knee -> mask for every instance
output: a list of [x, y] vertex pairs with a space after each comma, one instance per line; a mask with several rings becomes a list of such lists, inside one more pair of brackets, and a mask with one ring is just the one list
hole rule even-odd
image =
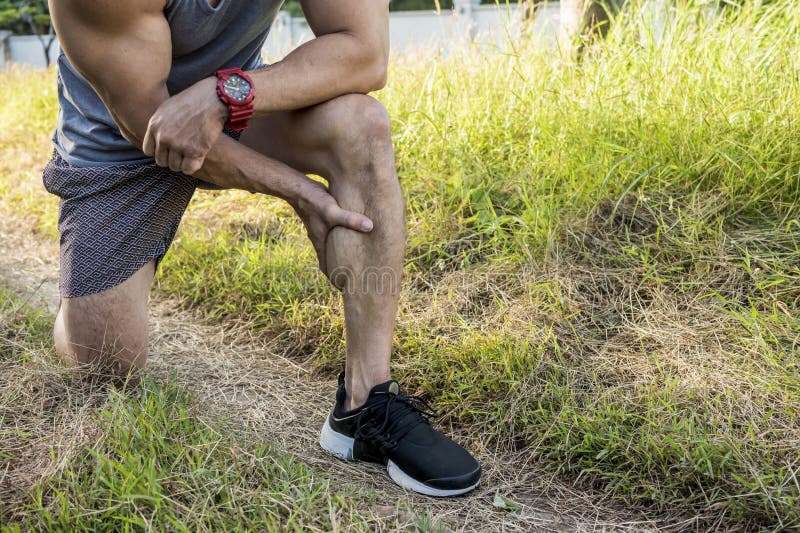
[[57, 315], [53, 330], [53, 336], [56, 353], [63, 362], [70, 366], [78, 366], [89, 365], [95, 362], [97, 355], [91, 346], [80, 344], [70, 337], [66, 324], [66, 314], [63, 304]]
[[140, 332], [128, 330], [124, 335], [114, 335], [114, 328], [102, 327], [97, 323], [87, 321], [75, 316], [62, 306], [56, 318], [53, 333], [56, 352], [60, 359], [69, 366], [82, 367], [89, 367], [98, 372], [107, 373], [124, 378], [130, 375], [134, 375], [145, 366], [147, 355], [147, 331]]
[[350, 94], [329, 101], [332, 111], [332, 119], [335, 123], [335, 137], [332, 141], [333, 154], [338, 166], [346, 172], [356, 166], [374, 166], [384, 164], [393, 165], [393, 152], [391, 138], [391, 126], [389, 114], [380, 102], [369, 96], [358, 94]]

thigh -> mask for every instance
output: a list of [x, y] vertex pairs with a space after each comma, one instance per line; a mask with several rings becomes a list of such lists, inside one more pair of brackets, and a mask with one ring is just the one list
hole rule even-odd
[[63, 321], [65, 332], [71, 343], [91, 349], [99, 350], [117, 345], [121, 339], [129, 341], [131, 337], [138, 338], [142, 331], [146, 332], [148, 298], [155, 270], [155, 261], [150, 261], [122, 283], [104, 291], [80, 297], [62, 298], [58, 317]]
[[155, 261], [151, 261], [120, 284], [98, 293], [72, 298], [62, 298], [61, 305], [56, 321], [54, 331], [55, 344], [60, 355], [70, 364], [99, 364], [116, 373], [122, 375], [132, 369], [144, 367], [147, 355], [147, 303], [155, 269]]
[[317, 106], [308, 109], [276, 113], [269, 116], [251, 120], [249, 128], [243, 132], [239, 142], [268, 157], [278, 160], [303, 173], [318, 173], [325, 166], [324, 161], [327, 150], [327, 141], [315, 126], [321, 121], [321, 106]]
[[252, 120], [249, 129], [244, 132], [240, 140], [245, 145], [269, 157], [280, 161], [301, 172], [321, 175], [330, 181], [341, 167], [341, 160], [349, 150], [363, 146], [366, 138], [389, 137], [389, 121], [387, 112], [378, 101], [369, 96], [358, 94], [348, 94], [305, 109], [278, 113]]

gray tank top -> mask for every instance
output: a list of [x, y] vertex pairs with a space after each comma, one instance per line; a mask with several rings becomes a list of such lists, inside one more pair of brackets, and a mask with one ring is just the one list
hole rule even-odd
[[[164, 10], [172, 35], [172, 66], [167, 83], [170, 94], [175, 94], [212, 74], [216, 69], [238, 67], [248, 71], [261, 66], [261, 50], [270, 28], [283, 0], [220, 0], [216, 7], [211, 7], [207, 0], [168, 0]], [[124, 139], [106, 107], [89, 84], [73, 67], [63, 53], [58, 57], [57, 80], [60, 109], [53, 141], [57, 151], [66, 161], [77, 166], [97, 166], [122, 163], [153, 161]]]

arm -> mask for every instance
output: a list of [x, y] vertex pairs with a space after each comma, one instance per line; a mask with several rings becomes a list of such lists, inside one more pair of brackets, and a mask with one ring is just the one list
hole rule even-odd
[[[385, 86], [389, 51], [388, 4], [387, 0], [303, 0], [302, 6], [316, 38], [293, 51], [282, 61], [250, 73], [255, 87], [254, 116], [261, 116], [274, 112], [305, 108], [348, 93], [367, 93]], [[150, 125], [144, 148], [146, 154], [155, 156], [158, 163], [193, 175], [202, 165], [204, 155], [209, 151], [226, 120], [227, 110], [218, 100], [215, 89], [217, 79], [212, 77], [201, 81], [165, 102], [156, 112]], [[179, 169], [171, 165], [173, 151], [184, 155], [185, 164]]]
[[[111, 113], [125, 138], [135, 146], [142, 147], [151, 118], [156, 109], [169, 98], [166, 81], [171, 65], [171, 38], [168, 24], [163, 14], [163, 0], [50, 0], [50, 10], [63, 48], [73, 66], [87, 79]], [[278, 161], [266, 157], [223, 135], [217, 130], [212, 147], [202, 159], [203, 164], [197, 175], [208, 182], [273, 195], [288, 201], [296, 210], [306, 224], [319, 255], [329, 228], [340, 225], [360, 231], [369, 231], [373, 225], [365, 216], [341, 209], [326, 189], [306, 176]], [[178, 170], [184, 165], [184, 158], [191, 160], [196, 154], [158, 151], [157, 160], [163, 166], [171, 166]], [[214, 121], [214, 116], [205, 116], [205, 120]]]
[[124, 137], [135, 146], [141, 147], [148, 121], [159, 105], [169, 97], [166, 86], [166, 81], [171, 65], [171, 49], [170, 30], [162, 12], [164, 0], [128, 0], [124, 2], [81, 0], [50, 0], [50, 6], [54, 27], [59, 36], [61, 45], [72, 64], [91, 85], [106, 105]]
[[256, 86], [255, 115], [266, 114], [275, 111], [303, 108], [349, 93], [366, 93], [383, 88], [386, 82], [389, 48], [389, 4], [387, 0], [302, 0], [302, 6], [308, 22], [316, 38], [300, 46], [278, 63], [251, 73]]

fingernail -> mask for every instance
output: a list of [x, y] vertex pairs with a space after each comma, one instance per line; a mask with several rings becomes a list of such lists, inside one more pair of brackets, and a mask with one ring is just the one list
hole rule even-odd
[[362, 222], [361, 226], [364, 231], [371, 231], [373, 228], [373, 224], [371, 220], [367, 219]]

